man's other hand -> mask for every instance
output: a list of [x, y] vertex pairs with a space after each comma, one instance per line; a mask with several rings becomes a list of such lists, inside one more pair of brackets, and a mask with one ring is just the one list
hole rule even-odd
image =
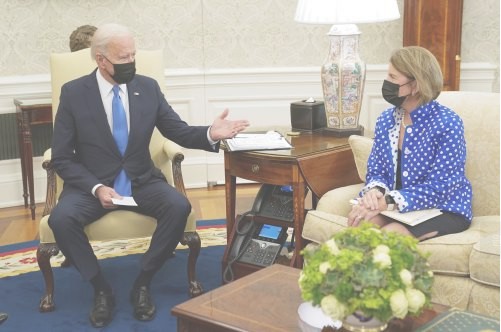
[[122, 199], [120, 198], [122, 198], [118, 193], [117, 194], [113, 188], [102, 185], [102, 186], [98, 187], [95, 192], [97, 197], [101, 203], [102, 207], [106, 209], [115, 209], [118, 207], [112, 202], [112, 198]]

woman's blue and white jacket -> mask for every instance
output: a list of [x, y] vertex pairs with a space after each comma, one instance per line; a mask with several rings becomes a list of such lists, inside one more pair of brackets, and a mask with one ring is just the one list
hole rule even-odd
[[403, 120], [404, 110], [394, 107], [387, 109], [379, 116], [376, 123], [374, 143], [367, 165], [366, 185], [362, 190], [361, 194], [376, 186], [384, 188], [388, 194], [394, 198], [400, 212], [405, 212], [433, 208], [460, 214], [472, 221], [472, 187], [465, 175], [466, 145], [464, 135], [464, 126], [460, 117], [453, 111], [434, 100], [421, 106], [410, 113], [412, 124], [406, 127], [402, 146], [401, 161], [401, 173], [402, 189], [395, 190], [397, 166], [398, 143], [401, 124]]

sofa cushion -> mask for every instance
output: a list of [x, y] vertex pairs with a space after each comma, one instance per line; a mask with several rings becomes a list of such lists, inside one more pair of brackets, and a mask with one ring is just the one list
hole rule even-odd
[[310, 210], [305, 219], [304, 227], [302, 233], [302, 237], [307, 240], [317, 243], [322, 243], [330, 239], [332, 235], [347, 227], [347, 218], [334, 214], [318, 210]]
[[500, 238], [499, 234], [493, 234], [480, 239], [473, 247], [469, 261], [470, 263], [470, 277], [477, 282], [491, 286], [500, 287], [500, 272], [499, 268], [500, 254]]
[[[420, 250], [430, 253], [429, 262], [434, 273], [469, 277], [470, 273], [470, 258], [474, 245], [481, 239], [491, 234], [499, 232], [499, 216], [484, 216], [474, 218], [469, 229], [461, 233], [451, 234], [430, 239], [419, 243]], [[499, 269], [499, 260], [496, 267]]]
[[349, 143], [353, 153], [357, 171], [361, 181], [365, 182], [366, 175], [367, 171], [367, 161], [369, 157], [373, 144], [373, 139], [367, 137], [355, 135], [351, 135], [349, 138]]
[[329, 213], [335, 214], [341, 216], [347, 216], [351, 210], [351, 206], [349, 203], [349, 198], [353, 198], [357, 197], [363, 186], [363, 183], [353, 185], [337, 188], [329, 191], [322, 196], [318, 202], [316, 209], [324, 212]]

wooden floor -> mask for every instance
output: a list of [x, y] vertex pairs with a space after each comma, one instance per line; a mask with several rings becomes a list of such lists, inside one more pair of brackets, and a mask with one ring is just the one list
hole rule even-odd
[[[43, 211], [43, 204], [38, 204], [36, 210], [36, 216], [35, 220], [31, 220], [31, 211], [23, 206], [4, 208], [0, 209], [0, 245], [5, 245], [34, 240], [38, 240], [38, 222]], [[225, 211], [225, 191], [224, 186], [215, 186], [210, 188], [192, 189], [187, 190], [188, 197], [195, 211], [198, 220], [205, 219], [224, 219], [226, 214]], [[241, 184], [237, 186], [237, 196], [236, 209], [237, 213], [241, 213], [250, 210], [255, 197], [260, 186], [256, 184]]]

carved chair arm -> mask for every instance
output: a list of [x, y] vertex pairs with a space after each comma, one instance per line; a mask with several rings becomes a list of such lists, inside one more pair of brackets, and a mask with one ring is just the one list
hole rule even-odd
[[184, 159], [184, 154], [182, 148], [177, 144], [171, 141], [166, 139], [163, 145], [163, 150], [167, 157], [170, 162], [172, 169], [172, 176], [173, 186], [181, 193], [187, 197], [185, 188], [184, 183], [181, 164]]
[[47, 174], [47, 181], [46, 196], [45, 205], [43, 213], [43, 217], [44, 216], [48, 215], [56, 204], [57, 185], [56, 176], [56, 172], [52, 166], [51, 159], [51, 149], [49, 149], [44, 152], [42, 164], [43, 169], [45, 169]]

